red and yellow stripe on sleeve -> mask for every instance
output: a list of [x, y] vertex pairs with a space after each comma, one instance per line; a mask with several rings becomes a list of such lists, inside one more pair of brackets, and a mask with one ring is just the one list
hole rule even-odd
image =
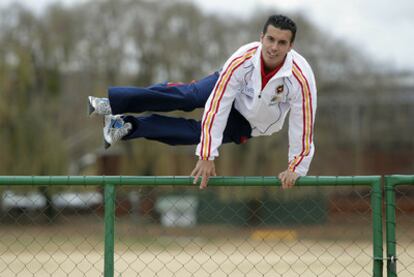
[[213, 97], [210, 103], [209, 107], [206, 107], [208, 110], [204, 117], [204, 119], [202, 123], [201, 148], [200, 158], [204, 160], [208, 160], [210, 156], [211, 152], [211, 143], [212, 139], [211, 134], [211, 129], [213, 125], [215, 117], [219, 109], [221, 100], [226, 90], [228, 83], [236, 69], [255, 54], [257, 47], [254, 47], [245, 52], [244, 54], [233, 59], [229, 64], [225, 70], [221, 75], [214, 89], [213, 93]]
[[313, 117], [312, 98], [309, 83], [307, 79], [298, 65], [294, 61], [292, 69], [293, 74], [299, 83], [301, 87], [302, 99], [303, 123], [302, 142], [302, 150], [300, 155], [294, 157], [294, 158], [290, 163], [289, 170], [294, 172], [297, 167], [302, 161], [304, 157], [308, 155], [311, 149], [312, 140], [313, 124]]

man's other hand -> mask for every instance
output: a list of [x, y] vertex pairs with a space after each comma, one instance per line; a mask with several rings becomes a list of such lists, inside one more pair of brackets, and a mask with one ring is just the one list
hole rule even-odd
[[292, 188], [295, 184], [296, 180], [301, 176], [297, 173], [293, 172], [288, 169], [279, 174], [278, 176], [281, 181], [282, 185], [282, 188], [285, 189]]
[[201, 176], [200, 190], [201, 189], [203, 189], [207, 187], [208, 181], [210, 176], [216, 176], [214, 160], [199, 160], [198, 161], [194, 169], [191, 174], [194, 178], [193, 184], [196, 184], [200, 176]]

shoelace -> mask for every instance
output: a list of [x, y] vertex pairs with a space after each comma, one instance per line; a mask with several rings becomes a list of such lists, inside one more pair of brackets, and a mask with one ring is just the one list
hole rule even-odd
[[109, 103], [109, 101], [105, 99], [96, 99], [95, 102], [95, 109], [96, 109], [98, 113], [103, 114], [109, 114], [111, 113], [111, 109]]

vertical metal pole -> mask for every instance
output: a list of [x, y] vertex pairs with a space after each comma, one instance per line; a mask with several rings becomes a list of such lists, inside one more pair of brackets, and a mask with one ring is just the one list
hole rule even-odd
[[395, 187], [392, 176], [386, 176], [385, 179], [386, 183], [385, 184], [385, 195], [386, 227], [386, 240], [387, 262], [387, 277], [397, 277], [396, 262], [396, 216]]
[[372, 207], [373, 229], [373, 254], [374, 258], [373, 263], [373, 277], [383, 277], [383, 244], [382, 221], [382, 199], [381, 180], [379, 177], [378, 180], [374, 181], [372, 185], [371, 203]]
[[104, 277], [114, 277], [114, 231], [115, 209], [115, 186], [112, 184], [104, 184], [104, 210], [105, 242], [104, 249], [105, 247], [104, 260]]

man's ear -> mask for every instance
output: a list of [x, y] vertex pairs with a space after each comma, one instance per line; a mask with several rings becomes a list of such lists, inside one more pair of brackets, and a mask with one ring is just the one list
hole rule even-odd
[[263, 42], [264, 34], [265, 33], [261, 32], [260, 37], [260, 42]]

